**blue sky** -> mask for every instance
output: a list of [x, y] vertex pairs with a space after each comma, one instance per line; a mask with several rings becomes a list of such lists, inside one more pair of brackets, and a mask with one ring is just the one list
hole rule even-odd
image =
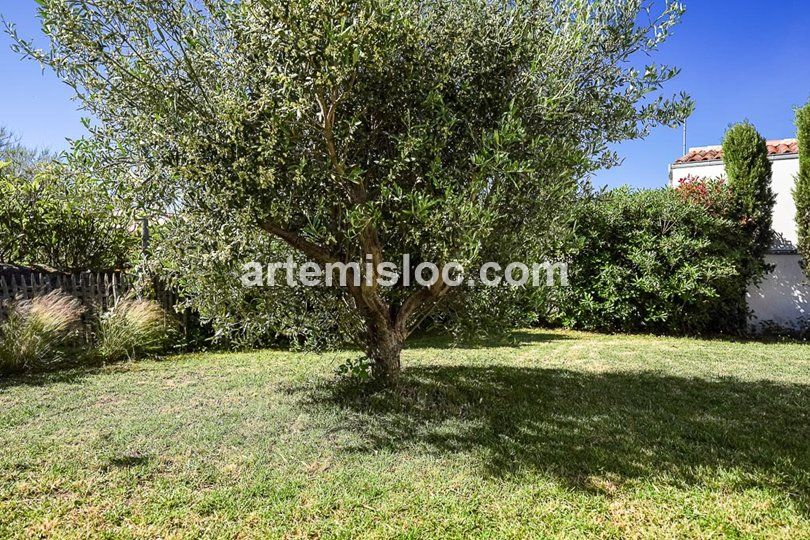
[[[810, 99], [810, 0], [685, 0], [688, 12], [683, 22], [656, 60], [682, 67], [682, 73], [669, 88], [673, 93], [684, 89], [696, 100], [697, 108], [688, 125], [688, 146], [718, 144], [729, 123], [749, 119], [767, 138], [786, 138], [795, 136], [792, 108]], [[21, 59], [9, 49], [10, 41], [4, 34], [0, 39], [0, 71], [4, 75], [0, 90], [0, 123], [17, 133], [27, 145], [61, 150], [66, 147], [65, 139], [79, 137], [85, 132], [80, 122], [82, 115], [71, 100], [71, 92], [50, 73], [43, 74], [38, 65]], [[621, 144], [616, 148], [625, 160], [621, 167], [599, 173], [594, 180], [595, 185], [650, 187], [666, 184], [667, 165], [681, 154], [682, 134], [680, 129], [659, 128], [645, 140]], [[0, 13], [17, 25], [23, 36], [40, 37], [35, 0], [0, 0]]]

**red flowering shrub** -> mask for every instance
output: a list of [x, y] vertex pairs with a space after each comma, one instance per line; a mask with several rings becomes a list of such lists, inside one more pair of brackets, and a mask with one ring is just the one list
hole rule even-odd
[[690, 175], [679, 180], [675, 190], [685, 201], [706, 208], [712, 215], [729, 217], [733, 202], [733, 193], [725, 179], [721, 177], [713, 178], [696, 177]]

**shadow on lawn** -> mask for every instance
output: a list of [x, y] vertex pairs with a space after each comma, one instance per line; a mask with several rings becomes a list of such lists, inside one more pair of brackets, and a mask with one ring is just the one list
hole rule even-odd
[[94, 366], [89, 366], [85, 367], [71, 367], [66, 369], [52, 368], [49, 370], [42, 370], [31, 373], [19, 373], [11, 375], [0, 376], [0, 392], [7, 389], [18, 386], [46, 387], [55, 384], [63, 383], [72, 384], [79, 384], [87, 377], [100, 372], [101, 368]]
[[810, 387], [725, 379], [712, 381], [671, 377], [648, 373], [588, 373], [564, 370], [496, 366], [488, 367], [418, 367], [406, 369], [400, 389], [368, 393], [348, 386], [324, 385], [307, 392], [310, 407], [339, 407], [349, 411], [343, 427], [353, 433], [358, 444], [343, 449], [348, 452], [403, 451], [407, 449], [437, 453], [468, 453], [482, 462], [486, 476], [519, 477], [528, 471], [544, 471], [576, 489], [609, 493], [611, 487], [630, 479], [664, 475], [677, 484], [700, 484], [707, 470], [736, 469], [734, 488], [769, 487], [789, 495], [807, 513], [810, 497]]
[[570, 336], [550, 331], [538, 331], [534, 332], [524, 331], [515, 331], [497, 338], [489, 337], [483, 337], [478, 339], [470, 338], [457, 341], [450, 337], [444, 336], [419, 336], [408, 342], [406, 346], [409, 349], [477, 349], [498, 348], [519, 347], [534, 344], [568, 340], [573, 340]]
[[19, 373], [8, 375], [0, 375], [0, 392], [10, 388], [20, 386], [45, 387], [56, 384], [81, 384], [86, 378], [101, 374], [108, 374], [129, 371], [135, 363], [128, 361], [105, 363], [99, 362], [66, 362], [43, 367], [35, 371]]

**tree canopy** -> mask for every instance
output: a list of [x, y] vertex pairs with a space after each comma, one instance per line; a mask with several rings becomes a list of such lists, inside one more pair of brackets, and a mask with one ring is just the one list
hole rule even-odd
[[[51, 46], [44, 51], [17, 37], [19, 50], [54, 69], [98, 122], [91, 127], [96, 171], [136, 187], [144, 205], [237, 219], [316, 262], [373, 260], [375, 264], [411, 253], [413, 263], [457, 261], [471, 269], [485, 261], [539, 261], [555, 253], [581, 180], [595, 170], [618, 162], [609, 144], [645, 136], [654, 125], [679, 123], [691, 109], [687, 96], [662, 97], [661, 87], [678, 73], [676, 68], [640, 63], [664, 42], [684, 11], [681, 3], [632, 0], [194, 0], [39, 0], [42, 24]], [[442, 279], [428, 287], [385, 286], [363, 280], [362, 285], [317, 292], [333, 305], [335, 297], [360, 324], [354, 338], [365, 347], [381, 377], [396, 380], [403, 341], [425, 316], [446, 309], [459, 321], [467, 314], [480, 324], [484, 313], [513, 318], [508, 305], [520, 296], [519, 291], [451, 288]]]

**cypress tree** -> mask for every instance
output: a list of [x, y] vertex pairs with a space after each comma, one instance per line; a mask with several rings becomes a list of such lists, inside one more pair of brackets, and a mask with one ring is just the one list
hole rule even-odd
[[751, 123], [743, 122], [730, 127], [725, 135], [723, 143], [723, 158], [728, 179], [734, 198], [734, 206], [732, 218], [738, 221], [747, 240], [746, 254], [741, 264], [741, 274], [747, 284], [759, 282], [769, 268], [765, 258], [771, 247], [775, 237], [772, 225], [775, 197], [771, 188], [772, 168], [768, 155], [766, 140], [762, 137]]
[[[799, 173], [796, 179], [793, 195], [796, 207], [796, 221], [798, 233], [798, 251], [806, 262], [810, 261], [810, 102], [803, 107], [796, 110], [796, 117], [797, 135], [799, 143]], [[805, 263], [805, 271], [810, 273], [810, 267]]]

